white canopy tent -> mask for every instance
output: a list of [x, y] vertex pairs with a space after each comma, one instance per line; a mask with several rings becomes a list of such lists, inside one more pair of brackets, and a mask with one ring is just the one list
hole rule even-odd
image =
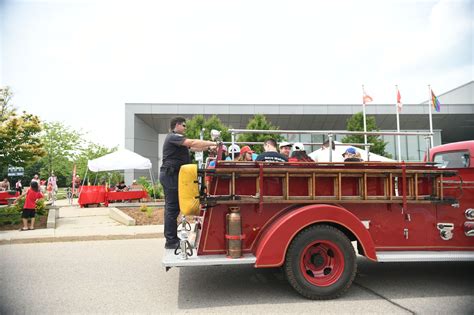
[[[393, 162], [397, 162], [395, 160], [387, 158], [383, 156], [370, 152], [369, 151], [369, 155], [370, 159], [367, 158], [367, 153], [365, 150], [349, 145], [345, 145], [338, 141], [335, 141], [336, 144], [335, 149], [333, 152], [333, 161], [338, 162], [343, 161], [342, 154], [350, 147], [354, 147], [356, 151], [361, 154], [361, 158], [365, 161]], [[308, 155], [312, 158], [316, 156], [320, 157], [321, 161], [318, 162], [329, 162], [329, 150], [318, 149]], [[321, 153], [322, 150], [325, 153]]]
[[[119, 149], [119, 150], [96, 159], [88, 161], [88, 170], [93, 172], [110, 171], [122, 170], [139, 169], [148, 169], [150, 174], [154, 194], [155, 194], [154, 187], [154, 180], [153, 175], [151, 171], [152, 168], [152, 164], [150, 160], [136, 153], [126, 149]], [[87, 170], [83, 180], [85, 181], [87, 176]]]
[[120, 149], [117, 151], [93, 160], [88, 161], [88, 169], [94, 172], [105, 171], [121, 170], [138, 169], [152, 169], [152, 164], [150, 160], [136, 153], [126, 149]]

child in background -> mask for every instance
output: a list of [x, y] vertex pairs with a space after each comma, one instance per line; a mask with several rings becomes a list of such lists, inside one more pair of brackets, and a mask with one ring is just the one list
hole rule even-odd
[[[30, 189], [26, 192], [26, 196], [22, 214], [23, 227], [19, 231], [34, 230], [35, 217], [36, 211], [36, 201], [44, 197], [39, 191], [39, 187], [38, 182], [32, 181], [30, 185]], [[28, 229], [28, 219], [32, 220]]]

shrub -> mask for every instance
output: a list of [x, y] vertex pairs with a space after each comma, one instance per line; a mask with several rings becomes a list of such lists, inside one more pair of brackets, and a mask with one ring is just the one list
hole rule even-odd
[[[142, 185], [144, 189], [152, 199], [153, 197], [153, 186], [146, 177], [142, 176], [136, 181], [141, 185]], [[155, 189], [155, 195], [157, 199], [159, 199], [163, 198], [164, 194], [162, 185], [159, 183], [155, 183], [154, 187]]]
[[[38, 215], [44, 215], [46, 212], [46, 207], [44, 198], [43, 198], [38, 200], [37, 199], [35, 208], [37, 216]], [[19, 197], [13, 205], [12, 207], [19, 212], [21, 212], [24, 206], [26, 195], [23, 195]]]
[[148, 208], [146, 204], [141, 204], [140, 207], [140, 211], [143, 212], [147, 212], [148, 210]]
[[149, 207], [147, 207], [146, 211], [148, 219], [149, 218], [151, 218], [153, 213], [153, 208]]
[[1, 207], [0, 210], [0, 225], [15, 225], [21, 222], [21, 212], [19, 212], [15, 206], [9, 206], [7, 207]]
[[[21, 196], [13, 205], [6, 207], [0, 207], [0, 225], [15, 225], [21, 223], [21, 214], [25, 201], [25, 196]], [[47, 213], [44, 199], [39, 199], [36, 203], [36, 217], [46, 215]]]

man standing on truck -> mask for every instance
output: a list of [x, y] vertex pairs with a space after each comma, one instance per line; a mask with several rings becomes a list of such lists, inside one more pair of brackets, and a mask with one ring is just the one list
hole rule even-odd
[[280, 153], [276, 150], [277, 145], [276, 141], [273, 139], [266, 139], [264, 143], [264, 148], [265, 152], [258, 155], [256, 161], [275, 162], [288, 162], [288, 158]]
[[160, 174], [159, 179], [163, 187], [165, 196], [165, 208], [164, 233], [166, 240], [165, 249], [175, 249], [179, 244], [179, 239], [177, 236], [177, 218], [180, 211], [178, 195], [178, 176], [181, 165], [192, 163], [189, 154], [189, 148], [193, 151], [201, 151], [216, 147], [216, 142], [193, 139], [187, 139], [184, 135], [186, 128], [186, 119], [183, 117], [173, 117], [170, 122], [170, 128], [171, 132], [166, 136], [163, 146], [163, 163], [160, 169]]

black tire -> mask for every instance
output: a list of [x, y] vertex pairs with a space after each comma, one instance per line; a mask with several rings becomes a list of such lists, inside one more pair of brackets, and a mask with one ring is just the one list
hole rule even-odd
[[341, 231], [334, 227], [326, 225], [314, 225], [303, 230], [293, 239], [287, 251], [284, 269], [288, 280], [291, 286], [300, 294], [308, 299], [319, 300], [333, 299], [342, 295], [350, 286], [355, 277], [357, 269], [356, 258], [353, 246], [348, 238]]

